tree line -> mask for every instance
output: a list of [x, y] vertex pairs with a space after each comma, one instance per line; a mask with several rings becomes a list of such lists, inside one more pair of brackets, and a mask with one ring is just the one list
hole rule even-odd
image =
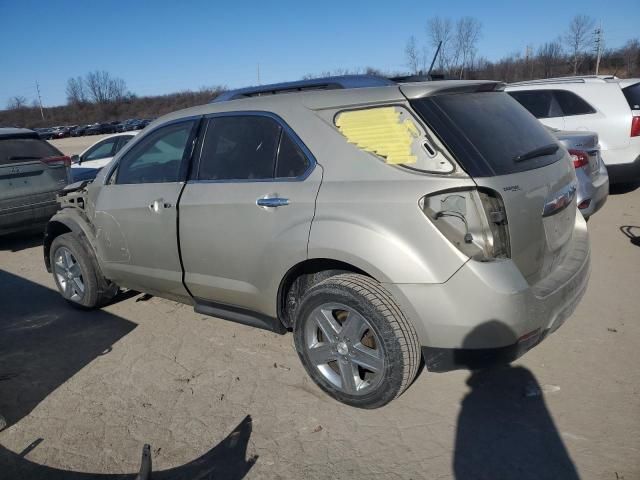
[[590, 16], [576, 15], [569, 23], [565, 32], [555, 39], [538, 46], [527, 45], [523, 52], [514, 52], [496, 61], [490, 61], [478, 52], [478, 43], [482, 36], [482, 23], [473, 17], [463, 17], [455, 21], [449, 18], [437, 17], [430, 18], [426, 23], [423, 44], [417, 41], [414, 34], [408, 38], [404, 52], [406, 65], [412, 74], [428, 72], [434, 53], [438, 52], [432, 72], [448, 78], [465, 79], [490, 79], [512, 82], [532, 79], [574, 75], [603, 74], [610, 74], [626, 77], [640, 76], [640, 42], [638, 38], [629, 40], [620, 48], [606, 48], [604, 32]]
[[66, 89], [67, 105], [45, 108], [43, 120], [39, 104], [35, 100], [30, 106], [24, 97], [16, 96], [8, 101], [6, 110], [0, 112], [0, 126], [26, 126], [30, 128], [45, 127], [57, 125], [77, 125], [135, 118], [153, 118], [174, 111], [206, 103], [226, 89], [222, 86], [202, 87], [195, 91], [189, 90], [158, 96], [138, 96], [128, 90], [126, 83], [123, 79], [115, 77], [105, 71], [99, 70], [68, 79]]

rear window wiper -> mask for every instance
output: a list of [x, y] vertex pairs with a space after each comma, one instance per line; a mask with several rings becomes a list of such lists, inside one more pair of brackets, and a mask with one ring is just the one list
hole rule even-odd
[[555, 143], [536, 148], [528, 152], [519, 155], [513, 158], [513, 162], [519, 162], [555, 153], [559, 149], [559, 145]]

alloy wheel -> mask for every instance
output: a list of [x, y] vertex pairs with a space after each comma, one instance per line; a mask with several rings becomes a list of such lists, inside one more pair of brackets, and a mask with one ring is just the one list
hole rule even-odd
[[326, 303], [315, 308], [306, 323], [304, 332], [306, 353], [311, 363], [332, 386], [349, 395], [363, 395], [377, 388], [382, 380], [385, 364], [384, 353], [380, 339], [366, 318], [350, 307], [336, 303]]
[[55, 275], [64, 297], [75, 302], [79, 302], [84, 295], [85, 290], [85, 286], [80, 266], [77, 260], [69, 249], [62, 246], [56, 250], [54, 257], [54, 264], [53, 266]]

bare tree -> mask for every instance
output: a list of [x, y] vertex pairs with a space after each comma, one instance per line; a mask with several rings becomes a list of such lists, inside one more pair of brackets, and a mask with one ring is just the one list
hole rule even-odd
[[632, 72], [637, 71], [640, 64], [640, 41], [637, 39], [633, 39], [628, 41], [627, 42], [622, 49], [622, 53], [625, 65], [626, 73], [627, 76], [632, 76]]
[[453, 25], [451, 20], [447, 18], [436, 17], [429, 19], [427, 25], [427, 34], [432, 48], [435, 50], [438, 46], [442, 42], [437, 62], [439, 70], [444, 73], [450, 68], [450, 58], [453, 36]]
[[87, 101], [87, 95], [84, 81], [82, 77], [79, 76], [75, 78], [70, 78], [67, 82], [66, 90], [67, 100], [68, 104], [76, 105]]
[[576, 15], [569, 24], [569, 28], [564, 37], [565, 44], [573, 60], [573, 74], [577, 75], [579, 66], [582, 60], [582, 56], [585, 50], [589, 48], [593, 43], [592, 32], [595, 22], [591, 17], [584, 15]]
[[95, 71], [87, 74], [84, 81], [87, 91], [88, 96], [93, 102], [101, 104], [123, 100], [128, 94], [124, 80], [111, 77], [109, 73], [105, 71]]
[[21, 109], [26, 107], [27, 103], [27, 99], [23, 96], [14, 96], [9, 99], [7, 103], [7, 110], [16, 110]]
[[477, 51], [476, 46], [481, 34], [482, 26], [478, 19], [471, 17], [464, 17], [459, 19], [456, 25], [455, 42], [455, 46], [456, 58], [459, 62], [459, 78], [462, 79], [466, 68], [473, 65]]
[[562, 48], [559, 40], [555, 40], [544, 44], [538, 49], [537, 60], [541, 64], [543, 77], [546, 78], [553, 76], [554, 67], [558, 67], [563, 62], [562, 55]]
[[421, 64], [424, 63], [418, 50], [415, 37], [411, 36], [407, 42], [405, 49], [406, 62], [412, 74], [418, 74]]

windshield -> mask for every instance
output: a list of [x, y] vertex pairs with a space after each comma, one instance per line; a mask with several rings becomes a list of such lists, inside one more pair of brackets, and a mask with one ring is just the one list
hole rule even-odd
[[559, 160], [564, 154], [564, 149], [549, 147], [556, 143], [556, 139], [545, 129], [543, 125], [515, 100], [503, 92], [479, 92], [439, 95], [412, 101], [412, 106], [439, 137], [470, 176], [481, 177], [509, 174], [543, 167]]
[[634, 84], [623, 89], [623, 92], [631, 109], [634, 110], [640, 110], [640, 82], [635, 84]]

